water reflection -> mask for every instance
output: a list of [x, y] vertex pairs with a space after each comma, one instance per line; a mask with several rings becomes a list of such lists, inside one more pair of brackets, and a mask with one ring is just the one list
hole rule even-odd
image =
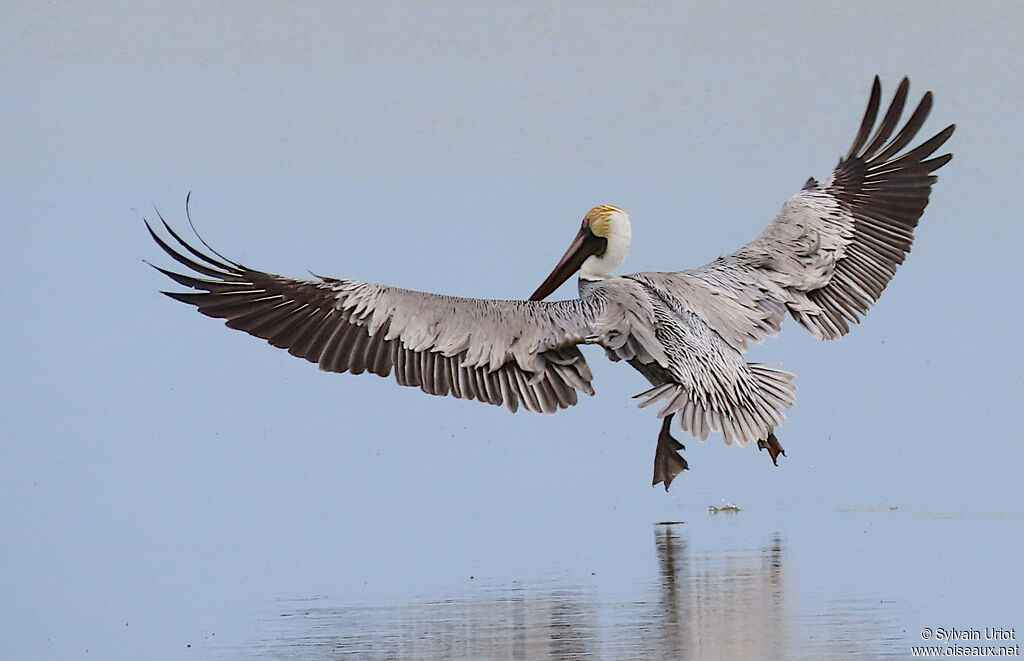
[[382, 607], [329, 606], [318, 600], [294, 604], [295, 608], [281, 613], [280, 618], [288, 621], [275, 639], [265, 641], [254, 650], [256, 656], [279, 659], [323, 659], [346, 658], [375, 659], [429, 659], [452, 658], [479, 659], [581, 659], [598, 657], [600, 632], [597, 595], [573, 588], [535, 585], [528, 587], [512, 587], [489, 590], [486, 596], [448, 599]]
[[[475, 585], [465, 595], [386, 606], [340, 605], [328, 597], [280, 603], [262, 627], [264, 639], [244, 650], [244, 656], [280, 659], [424, 659], [447, 658], [496, 659], [575, 659], [606, 658], [739, 659], [828, 658], [838, 652], [799, 638], [802, 625], [796, 592], [788, 583], [783, 537], [772, 534], [761, 547], [729, 550], [693, 550], [684, 525], [655, 525], [654, 544], [657, 561], [648, 583], [637, 585], [634, 592], [610, 598], [598, 578], [592, 585], [568, 586], [559, 582], [491, 586]], [[834, 626], [844, 629], [857, 628], [856, 613], [840, 615]]]
[[784, 581], [782, 541], [776, 533], [762, 549], [696, 553], [690, 551], [687, 539], [673, 526], [658, 526], [655, 531], [655, 542], [658, 553], [660, 582], [657, 601], [649, 613], [649, 621], [656, 627], [658, 646], [649, 652], [662, 657], [752, 659], [787, 657], [789, 645], [787, 601]]

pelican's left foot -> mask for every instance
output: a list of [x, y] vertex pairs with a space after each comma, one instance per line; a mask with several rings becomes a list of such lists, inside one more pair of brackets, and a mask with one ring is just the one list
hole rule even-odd
[[685, 446], [678, 442], [669, 432], [671, 422], [673, 415], [668, 415], [663, 421], [662, 429], [659, 434], [654, 463], [654, 474], [652, 486], [663, 483], [667, 492], [675, 477], [683, 471], [688, 469], [688, 465], [685, 459], [679, 454], [679, 450], [685, 450]]
[[767, 449], [774, 465], [778, 467], [777, 458], [780, 454], [785, 457], [785, 451], [779, 443], [773, 432], [769, 432], [767, 440], [758, 440], [758, 447], [761, 451]]

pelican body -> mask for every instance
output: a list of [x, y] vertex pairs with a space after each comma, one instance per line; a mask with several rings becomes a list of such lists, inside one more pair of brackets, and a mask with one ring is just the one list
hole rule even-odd
[[[733, 253], [693, 270], [612, 275], [626, 256], [632, 236], [629, 215], [617, 206], [601, 205], [589, 210], [566, 254], [529, 300], [485, 300], [425, 293], [356, 280], [321, 277], [306, 281], [262, 272], [227, 259], [204, 242], [205, 251], [192, 246], [163, 221], [175, 247], [146, 225], [158, 245], [192, 274], [155, 268], [193, 291], [165, 294], [332, 372], [374, 373], [434, 395], [447, 395], [548, 414], [578, 403], [578, 393], [593, 394], [592, 375], [578, 345], [599, 344], [611, 360], [625, 361], [648, 379], [652, 387], [638, 395], [640, 408], [655, 405], [662, 423], [656, 447], [653, 484], [669, 485], [688, 464], [679, 451], [686, 449], [670, 433], [671, 421], [702, 441], [717, 431], [727, 445], [756, 443], [775, 463], [784, 451], [774, 433], [795, 401], [793, 374], [742, 358], [749, 344], [777, 334], [787, 314], [822, 341], [844, 336], [878, 298], [909, 251], [938, 170], [952, 155], [931, 156], [953, 134], [954, 124], [914, 148], [906, 149], [923, 125], [933, 102], [928, 91], [901, 129], [899, 125], [910, 86], [905, 77], [876, 129], [881, 90], [876, 76], [862, 124], [848, 152], [825, 181], [808, 180], [757, 238]], [[579, 271], [579, 298], [560, 301], [542, 300]]]

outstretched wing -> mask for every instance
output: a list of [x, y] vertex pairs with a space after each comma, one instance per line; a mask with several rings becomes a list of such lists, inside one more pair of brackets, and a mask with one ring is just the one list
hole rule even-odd
[[190, 246], [163, 221], [163, 227], [179, 247], [173, 247], [146, 224], [159, 246], [193, 273], [182, 274], [154, 266], [159, 271], [195, 292], [162, 292], [172, 298], [195, 306], [204, 315], [225, 319], [228, 327], [242, 330], [333, 372], [372, 373], [385, 377], [393, 371], [398, 384], [418, 387], [430, 394], [478, 400], [516, 410], [521, 403], [529, 411], [549, 413], [578, 403], [577, 391], [593, 394], [591, 372], [576, 344], [584, 342], [595, 310], [582, 300], [552, 302], [498, 301], [443, 296], [359, 281], [334, 279], [300, 280], [261, 272]]
[[822, 184], [810, 178], [803, 189], [784, 204], [779, 214], [757, 238], [736, 252], [696, 269], [674, 273], [645, 274], [680, 298], [737, 350], [744, 351], [748, 341], [760, 341], [778, 331], [787, 311], [818, 339], [834, 339], [845, 334], [880, 296], [911, 248], [914, 230], [928, 202], [931, 187], [937, 179], [933, 173], [953, 158], [951, 154], [930, 158], [953, 134], [954, 124], [914, 148], [904, 151], [920, 130], [932, 106], [932, 94], [928, 91], [898, 132], [910, 82], [903, 78], [884, 117], [872, 134], [879, 111], [881, 87], [876, 76], [864, 119], [848, 153]]

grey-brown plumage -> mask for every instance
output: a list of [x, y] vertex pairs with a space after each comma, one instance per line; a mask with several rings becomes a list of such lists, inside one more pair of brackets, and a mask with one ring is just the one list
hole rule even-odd
[[[592, 375], [577, 345], [600, 344], [612, 360], [625, 360], [650, 380], [652, 387], [639, 395], [641, 407], [655, 405], [663, 422], [656, 452], [654, 482], [668, 485], [687, 465], [669, 431], [672, 419], [701, 440], [718, 431], [727, 444], [755, 442], [775, 460], [784, 452], [774, 433], [795, 398], [792, 374], [741, 358], [748, 345], [776, 334], [787, 313], [821, 340], [846, 334], [884, 290], [910, 247], [937, 171], [952, 155], [930, 156], [953, 134], [953, 124], [913, 149], [906, 150], [931, 109], [931, 93], [926, 93], [901, 129], [899, 125], [910, 84], [904, 78], [876, 130], [881, 88], [876, 76], [864, 120], [850, 150], [822, 184], [811, 178], [758, 237], [738, 251], [693, 270], [611, 276], [627, 251], [632, 234], [627, 213], [610, 205], [597, 206], [586, 215], [575, 241], [552, 274], [528, 301], [497, 301], [437, 295], [348, 279], [299, 280], [265, 273], [193, 247], [163, 222], [169, 243], [146, 224], [157, 243], [192, 274], [157, 269], [195, 292], [166, 294], [332, 372], [394, 374], [397, 382], [437, 395], [447, 395], [547, 413], [576, 404], [579, 392], [593, 394]], [[580, 298], [550, 303], [542, 300], [578, 269]]]
[[624, 358], [664, 356], [652, 330], [652, 312], [642, 299], [619, 294], [635, 284], [610, 280], [586, 299], [551, 302], [482, 300], [425, 293], [361, 281], [334, 279], [298, 280], [265, 273], [194, 249], [164, 222], [164, 228], [185, 252], [172, 247], [150, 228], [151, 235], [171, 257], [206, 278], [156, 268], [176, 281], [201, 293], [163, 292], [172, 298], [196, 306], [204, 315], [226, 319], [229, 327], [248, 332], [332, 372], [371, 373], [386, 377], [393, 372], [398, 384], [420, 387], [425, 393], [480, 400], [516, 411], [520, 405], [531, 411], [548, 413], [577, 404], [577, 391], [593, 395], [592, 374], [577, 345], [598, 341]]

